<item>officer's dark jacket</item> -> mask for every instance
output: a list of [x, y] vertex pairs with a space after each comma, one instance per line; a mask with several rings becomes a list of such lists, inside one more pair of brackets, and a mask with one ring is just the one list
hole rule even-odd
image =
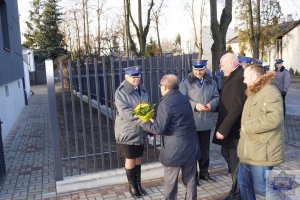
[[246, 90], [246, 86], [243, 82], [243, 75], [244, 69], [240, 66], [235, 70], [227, 77], [225, 77], [223, 88], [220, 97], [219, 101], [218, 118], [215, 130], [223, 134], [224, 138], [223, 140], [218, 140], [214, 134], [213, 143], [222, 145], [227, 148], [232, 148], [236, 149], [239, 137], [240, 126], [241, 122], [241, 117], [243, 109], [244, 104], [246, 100], [246, 96], [245, 92]]
[[158, 134], [162, 134], [162, 147], [160, 153], [160, 158], [163, 165], [167, 166], [171, 166], [178, 167], [183, 165], [195, 163], [200, 155], [198, 141], [196, 133], [196, 129], [195, 124], [193, 117], [193, 112], [188, 99], [185, 95], [182, 94], [176, 89], [169, 91], [166, 95], [161, 98], [157, 111], [157, 115], [154, 123], [150, 123], [150, 122], [142, 124], [143, 129], [148, 132]]

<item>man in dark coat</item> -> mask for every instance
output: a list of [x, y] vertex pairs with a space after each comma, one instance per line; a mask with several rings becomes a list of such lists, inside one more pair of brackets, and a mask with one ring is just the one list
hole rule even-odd
[[145, 131], [157, 134], [162, 134], [162, 145], [160, 153], [160, 158], [161, 162], [164, 166], [164, 185], [165, 199], [177, 199], [178, 183], [178, 176], [180, 169], [182, 172], [182, 181], [187, 190], [185, 199], [196, 200], [197, 198], [197, 191], [195, 179], [196, 171], [196, 162], [200, 156], [195, 124], [193, 116], [193, 112], [188, 98], [179, 92], [179, 82], [177, 76], [172, 74], [168, 74], [163, 77], [160, 82], [160, 86], [162, 97], [158, 106], [156, 119], [153, 122], [141, 123], [141, 125]]
[[213, 139], [213, 143], [221, 145], [221, 153], [227, 163], [232, 177], [233, 185], [228, 197], [225, 199], [241, 199], [241, 198], [237, 182], [237, 173], [236, 173], [239, 161], [237, 155], [237, 146], [239, 138], [239, 133], [241, 121], [241, 115], [243, 110], [243, 106], [246, 99], [246, 93], [245, 95], [246, 86], [243, 82], [243, 68], [238, 65], [238, 60], [236, 56], [232, 53], [228, 53], [223, 55], [220, 61], [220, 66], [225, 76], [223, 88], [220, 95], [219, 104], [218, 117], [215, 134]]

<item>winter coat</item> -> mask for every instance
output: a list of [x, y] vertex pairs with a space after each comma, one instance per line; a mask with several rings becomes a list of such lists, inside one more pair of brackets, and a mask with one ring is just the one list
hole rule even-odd
[[145, 131], [157, 134], [162, 134], [162, 146], [160, 152], [160, 159], [163, 165], [168, 166], [174, 167], [178, 167], [183, 165], [195, 163], [200, 157], [200, 150], [197, 137], [195, 123], [193, 117], [193, 113], [188, 98], [180, 93], [179, 90], [170, 90], [166, 95], [161, 98], [159, 105], [157, 109], [157, 115], [153, 123], [148, 122], [141, 125]]
[[149, 96], [144, 86], [142, 85], [138, 86], [140, 87], [141, 97], [135, 89], [129, 82], [125, 80], [121, 84], [117, 89], [115, 93], [116, 118], [115, 121], [115, 138], [117, 143], [132, 145], [141, 145], [145, 141], [146, 135], [144, 130], [139, 126], [137, 122], [138, 122], [137, 117], [132, 114], [132, 110], [140, 103], [149, 103]]
[[277, 87], [281, 93], [287, 93], [289, 86], [290, 86], [291, 78], [289, 71], [285, 69], [286, 68], [282, 66], [279, 70], [276, 67], [276, 75], [275, 82]]
[[[199, 78], [195, 77], [193, 73], [189, 73], [187, 77], [183, 79], [179, 86], [180, 92], [188, 97], [193, 110], [193, 114], [197, 131], [211, 130], [212, 126], [213, 119], [213, 115], [212, 111], [216, 110], [219, 102], [219, 94], [217, 86], [215, 80], [213, 80], [211, 76], [204, 75], [204, 80], [202, 86], [199, 82]], [[199, 111], [195, 108], [197, 103], [200, 103], [204, 105], [210, 104], [212, 108], [210, 112], [204, 111]]]
[[276, 75], [272, 73], [269, 73], [261, 77], [260, 81], [247, 89], [248, 98], [245, 103], [242, 115], [240, 139], [238, 145], [237, 151], [240, 162], [246, 163], [251, 165], [260, 166], [273, 166], [282, 163], [284, 160], [284, 127], [283, 106], [281, 94], [274, 84], [270, 84], [271, 79]]
[[225, 147], [225, 148], [229, 148], [236, 149], [239, 137], [240, 124], [242, 111], [243, 111], [243, 106], [246, 99], [246, 93], [245, 95], [246, 86], [243, 82], [243, 75], [244, 69], [240, 66], [232, 72], [229, 76], [224, 78], [224, 84], [221, 93], [219, 103], [218, 113], [218, 117], [215, 130], [221, 133], [225, 138], [222, 140], [217, 139], [215, 134], [213, 139], [213, 143], [221, 145]]

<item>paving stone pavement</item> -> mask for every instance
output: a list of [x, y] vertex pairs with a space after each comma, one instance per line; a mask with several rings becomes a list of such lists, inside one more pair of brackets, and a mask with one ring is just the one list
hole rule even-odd
[[[57, 195], [56, 190], [54, 176], [54, 169], [52, 143], [51, 138], [50, 129], [48, 101], [46, 86], [34, 86], [32, 89], [36, 95], [30, 97], [29, 101], [29, 105], [24, 108], [8, 137], [4, 140], [4, 149], [6, 161], [7, 176], [0, 188], [0, 199], [76, 199], [91, 199], [98, 200], [103, 199], [107, 200], [112, 199], [132, 199], [129, 194], [127, 185], [125, 184], [80, 191], [64, 194]], [[201, 182], [201, 186], [198, 189], [198, 199], [211, 200], [223, 199], [227, 194], [230, 189], [231, 183], [231, 179], [227, 172], [226, 165], [220, 153], [220, 147], [213, 144], [211, 146], [211, 163], [210, 161], [211, 174], [217, 181], [217, 183], [211, 183]], [[274, 169], [300, 169], [299, 153], [300, 145], [300, 117], [288, 115], [286, 118], [286, 159], [284, 163]], [[142, 183], [149, 195], [140, 199], [163, 199], [163, 178]], [[181, 181], [179, 183], [178, 199], [184, 199], [185, 189]], [[263, 198], [258, 196], [258, 200]]]

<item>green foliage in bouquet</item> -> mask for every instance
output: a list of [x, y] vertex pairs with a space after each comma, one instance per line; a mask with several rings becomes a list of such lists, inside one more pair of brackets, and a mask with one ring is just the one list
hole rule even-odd
[[132, 113], [140, 119], [145, 122], [151, 121], [150, 120], [154, 114], [156, 104], [155, 104], [151, 106], [149, 104], [143, 103], [138, 105], [133, 109]]

